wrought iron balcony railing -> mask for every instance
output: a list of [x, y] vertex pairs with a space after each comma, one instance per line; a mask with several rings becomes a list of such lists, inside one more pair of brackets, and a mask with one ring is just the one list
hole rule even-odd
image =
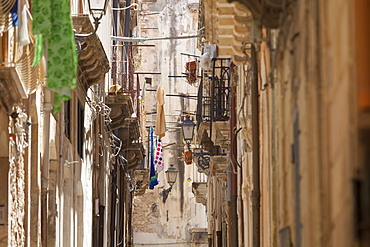
[[203, 76], [200, 85], [198, 95], [197, 119], [198, 127], [201, 122], [207, 121], [211, 122], [216, 121], [226, 121], [229, 119], [230, 111], [230, 101], [229, 103], [230, 95], [230, 59], [226, 58], [217, 58], [213, 59], [213, 63], [212, 74]]
[[[205, 71], [201, 79], [198, 93], [197, 122], [198, 133], [201, 132], [202, 137], [200, 142], [204, 149], [208, 151], [210, 156], [217, 154], [218, 155], [222, 154], [220, 146], [214, 145], [214, 140], [212, 140], [213, 125], [216, 122], [228, 121], [230, 117], [230, 59], [226, 58], [213, 58], [212, 74], [207, 75]], [[203, 122], [203, 126], [207, 125], [206, 130], [199, 128]]]
[[140, 122], [140, 114], [141, 104], [139, 99], [140, 93], [140, 83], [137, 79], [135, 82], [134, 75], [135, 74], [134, 67], [133, 50], [133, 46], [129, 44], [117, 44], [113, 46], [113, 50], [112, 71], [111, 75], [112, 77], [113, 85], [119, 85], [121, 88], [123, 94], [130, 95], [132, 100], [134, 112], [135, 112], [137, 117]]

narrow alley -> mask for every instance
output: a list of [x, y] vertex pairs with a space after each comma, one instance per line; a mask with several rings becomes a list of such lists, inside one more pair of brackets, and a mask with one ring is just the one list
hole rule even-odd
[[366, 27], [370, 21], [370, 0], [28, 0], [4, 0], [0, 5], [0, 246], [17, 247], [115, 247], [119, 246], [134, 247], [370, 247], [370, 45], [370, 34]]

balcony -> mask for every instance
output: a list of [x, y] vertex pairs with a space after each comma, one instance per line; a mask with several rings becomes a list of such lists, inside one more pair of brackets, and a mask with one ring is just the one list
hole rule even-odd
[[73, 27], [76, 31], [76, 39], [78, 46], [78, 66], [79, 64], [78, 76], [78, 80], [85, 83], [85, 89], [93, 85], [103, 82], [105, 78], [105, 74], [110, 70], [109, 63], [107, 58], [103, 47], [98, 36], [94, 33], [94, 29], [87, 15], [81, 15], [72, 17], [73, 23]]
[[127, 159], [128, 163], [128, 169], [134, 169], [138, 166], [138, 162], [144, 159], [145, 154], [145, 150], [142, 143], [136, 142], [138, 143], [131, 143], [125, 150], [125, 158]]
[[196, 245], [198, 246], [205, 246], [200, 244], [206, 244], [208, 245], [208, 229], [206, 228], [191, 228], [190, 230], [192, 243], [196, 243], [200, 245]]
[[110, 117], [112, 121], [111, 125], [113, 130], [117, 129], [121, 127], [125, 126], [125, 121], [124, 123], [125, 118], [131, 117], [134, 111], [131, 96], [126, 94], [110, 94], [106, 95], [105, 100], [106, 104], [111, 108]]
[[136, 118], [124, 118], [123, 123], [117, 130], [118, 133], [117, 136], [121, 141], [121, 148], [125, 153], [125, 157], [128, 162], [128, 169], [135, 169], [137, 166], [139, 161], [143, 160], [145, 155], [145, 150], [142, 143], [139, 142], [140, 136], [140, 129], [138, 121]]
[[230, 106], [230, 59], [216, 58], [218, 59], [213, 59], [213, 65], [212, 74], [204, 77], [201, 81], [198, 96], [197, 119], [198, 128], [197, 135], [199, 144], [212, 155], [220, 155], [229, 149], [229, 128]]
[[201, 2], [199, 14], [199, 29], [203, 28], [207, 31], [203, 31], [207, 41], [218, 46], [218, 53], [219, 57], [232, 58], [233, 62], [237, 64], [245, 63], [248, 59], [249, 55], [248, 55], [250, 46], [249, 44], [249, 40], [246, 40], [247, 36], [250, 32], [250, 25], [252, 18], [252, 14], [246, 5], [242, 4], [243, 0], [236, 1], [220, 0], [215, 1], [209, 0], [205, 0]]
[[198, 129], [197, 134], [197, 139], [199, 143], [203, 148], [209, 152], [211, 152], [211, 145], [213, 148], [213, 144], [210, 137], [210, 122], [201, 122]]
[[214, 145], [221, 148], [221, 150], [225, 150], [223, 151], [224, 153], [226, 149], [227, 151], [229, 150], [230, 138], [230, 126], [229, 121], [218, 121], [211, 123], [213, 124], [213, 128], [211, 140], [212, 140], [214, 141]]
[[122, 125], [118, 128], [118, 137], [122, 142], [122, 150], [125, 150], [129, 148], [133, 141], [135, 141], [139, 140], [140, 136], [140, 129], [137, 118], [125, 118]]
[[192, 185], [192, 191], [195, 196], [197, 204], [198, 203], [200, 203], [204, 205], [205, 207], [207, 204], [207, 182], [193, 182]]
[[229, 163], [228, 158], [226, 155], [218, 155], [216, 156], [212, 156], [210, 159], [210, 174], [217, 177], [220, 181], [222, 181], [226, 182], [227, 180], [227, 175], [226, 170], [228, 166]]
[[136, 181], [136, 186], [135, 195], [144, 195], [145, 192], [149, 185], [149, 169], [136, 169], [134, 170], [134, 174]]
[[36, 88], [40, 86], [44, 82], [45, 78], [44, 63], [41, 63], [36, 66], [32, 67], [35, 49], [34, 40], [33, 36], [30, 36], [29, 43], [22, 46], [18, 41], [17, 30], [13, 27], [11, 19], [7, 19], [10, 15], [5, 8], [4, 12], [0, 16], [6, 20], [0, 28], [2, 48], [0, 52], [0, 103], [4, 108], [10, 114], [14, 105], [20, 104], [22, 100], [27, 98], [29, 94], [34, 92]]
[[278, 28], [280, 23], [281, 23], [280, 18], [280, 16], [283, 11], [283, 0], [272, 0], [268, 1], [256, 0], [234, 0], [240, 3], [245, 5], [252, 13], [254, 18], [258, 20], [261, 20], [262, 24], [270, 28]]
[[[192, 192], [194, 195], [197, 203], [202, 203], [205, 207], [207, 203], [207, 189], [208, 187], [207, 182], [208, 178], [206, 174], [196, 170], [197, 169], [192, 169], [193, 173], [191, 176], [193, 181], [192, 186]], [[208, 163], [209, 165], [209, 160]]]
[[6, 110], [10, 114], [11, 114], [13, 106], [17, 104], [21, 103], [22, 99], [26, 99], [28, 97], [25, 89], [22, 83], [18, 73], [15, 67], [4, 67], [0, 66], [0, 103]]

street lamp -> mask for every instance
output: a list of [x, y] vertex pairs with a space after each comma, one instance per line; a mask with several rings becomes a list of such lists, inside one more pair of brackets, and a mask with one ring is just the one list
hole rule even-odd
[[193, 138], [195, 125], [193, 121], [191, 120], [190, 119], [188, 115], [185, 121], [183, 121], [181, 128], [182, 126], [183, 137], [188, 147], [188, 148], [190, 152], [190, 142], [191, 142]]
[[181, 128], [182, 126], [183, 137], [188, 147], [189, 152], [198, 158], [198, 166], [199, 166], [204, 170], [208, 169], [209, 167], [210, 157], [211, 153], [201, 151], [197, 153], [190, 150], [190, 144], [193, 138], [195, 125], [193, 121], [187, 116], [186, 120], [182, 122]]
[[90, 33], [86, 34], [75, 34], [76, 37], [82, 39], [83, 39], [95, 34], [97, 31], [101, 20], [106, 13], [107, 6], [108, 2], [108, 0], [104, 0], [104, 3], [102, 7], [93, 7], [91, 3], [91, 0], [88, 0], [88, 4], [89, 12], [92, 17], [94, 21], [94, 31]]
[[[97, 27], [100, 23], [100, 21], [105, 14], [106, 14], [107, 4], [107, 0], [104, 0], [104, 2], [103, 6], [99, 8], [100, 7], [96, 7], [94, 8], [91, 4], [91, 0], [88, 0], [88, 3], [89, 11], [93, 18], [97, 29]], [[96, 30], [95, 31], [96, 33]]]
[[172, 187], [176, 181], [177, 177], [178, 171], [174, 166], [173, 164], [170, 164], [170, 166], [166, 171], [167, 183], [171, 186], [167, 189], [165, 189], [159, 194], [163, 196], [162, 202], [165, 203], [168, 197], [168, 196], [172, 189]]

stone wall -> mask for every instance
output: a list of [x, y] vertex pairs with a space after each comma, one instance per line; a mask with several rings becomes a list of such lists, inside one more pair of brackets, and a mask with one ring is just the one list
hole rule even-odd
[[26, 132], [28, 117], [24, 112], [17, 108], [13, 112], [17, 114], [13, 116], [10, 122], [9, 133], [10, 138], [9, 145], [9, 198], [9, 219], [8, 223], [9, 225], [8, 246], [24, 246], [25, 242], [25, 211], [26, 207], [25, 188], [25, 150], [29, 145], [26, 138], [27, 133]]
[[[268, 47], [264, 41], [257, 43], [259, 74], [259, 109], [261, 204], [261, 246], [278, 246], [285, 240], [296, 246], [355, 246], [354, 225], [354, 202], [352, 181], [356, 174], [357, 167], [356, 162], [356, 105], [354, 31], [353, 1], [325, 1], [298, 1], [289, 6], [289, 11], [284, 13], [284, 20], [278, 30], [262, 30], [262, 38], [269, 40]], [[238, 140], [239, 161], [243, 164], [242, 175], [239, 180], [241, 201], [239, 212], [239, 224], [246, 224], [239, 231], [243, 236], [241, 240], [245, 246], [251, 246], [253, 233], [251, 196], [252, 186], [252, 170], [250, 110], [247, 105], [250, 105], [250, 86], [248, 65], [238, 67], [240, 78], [238, 82], [238, 124], [243, 127]]]
[[135, 197], [134, 204], [134, 208], [133, 215], [134, 223], [133, 228], [134, 232], [139, 232], [156, 233], [161, 230], [157, 228], [158, 218], [161, 217], [159, 210], [158, 200], [158, 196], [155, 192], [151, 191], [147, 191], [144, 195], [139, 197]]
[[0, 170], [1, 168], [0, 177], [0, 196], [1, 214], [0, 235], [0, 245], [6, 246], [8, 239], [8, 182], [9, 160], [9, 134], [8, 127], [9, 123], [7, 113], [0, 107], [0, 146], [2, 147], [0, 151]]
[[[172, 144], [163, 149], [163, 153], [165, 166], [163, 171], [158, 174], [159, 185], [152, 191], [147, 189], [145, 196], [135, 196], [135, 203], [133, 221], [135, 243], [146, 243], [150, 241], [160, 243], [176, 243], [182, 246], [191, 246], [191, 228], [206, 227], [205, 207], [195, 201], [192, 191], [192, 183], [186, 180], [191, 176], [194, 166], [184, 164], [183, 157], [184, 145], [182, 139], [180, 125], [182, 114], [196, 108], [196, 101], [185, 97], [165, 96], [165, 110], [167, 126], [166, 135], [163, 139], [163, 145]], [[152, 85], [146, 84], [146, 89], [143, 95], [145, 110], [148, 114], [144, 126], [155, 126], [156, 114], [156, 108], [155, 91], [160, 83], [163, 87], [166, 94], [178, 95], [183, 94], [196, 95], [197, 88], [188, 84], [184, 76], [186, 62], [195, 60], [194, 56], [182, 55], [181, 54], [199, 55], [196, 45], [196, 39], [169, 39], [156, 41], [147, 41], [144, 45], [155, 45], [155, 47], [139, 47], [137, 56], [135, 61], [137, 65], [136, 71], [148, 71], [162, 74], [148, 74], [139, 76], [141, 83], [147, 77], [153, 78]], [[143, 2], [140, 6], [142, 10], [139, 14], [138, 37], [171, 37], [197, 35], [197, 11], [194, 11], [194, 4], [189, 1], [180, 1], [172, 0], [168, 2], [158, 1]], [[165, 177], [165, 171], [169, 166], [169, 164], [173, 164], [179, 172], [177, 179], [165, 203], [161, 202], [163, 197], [158, 194], [169, 187]], [[147, 135], [143, 140], [147, 141]]]

